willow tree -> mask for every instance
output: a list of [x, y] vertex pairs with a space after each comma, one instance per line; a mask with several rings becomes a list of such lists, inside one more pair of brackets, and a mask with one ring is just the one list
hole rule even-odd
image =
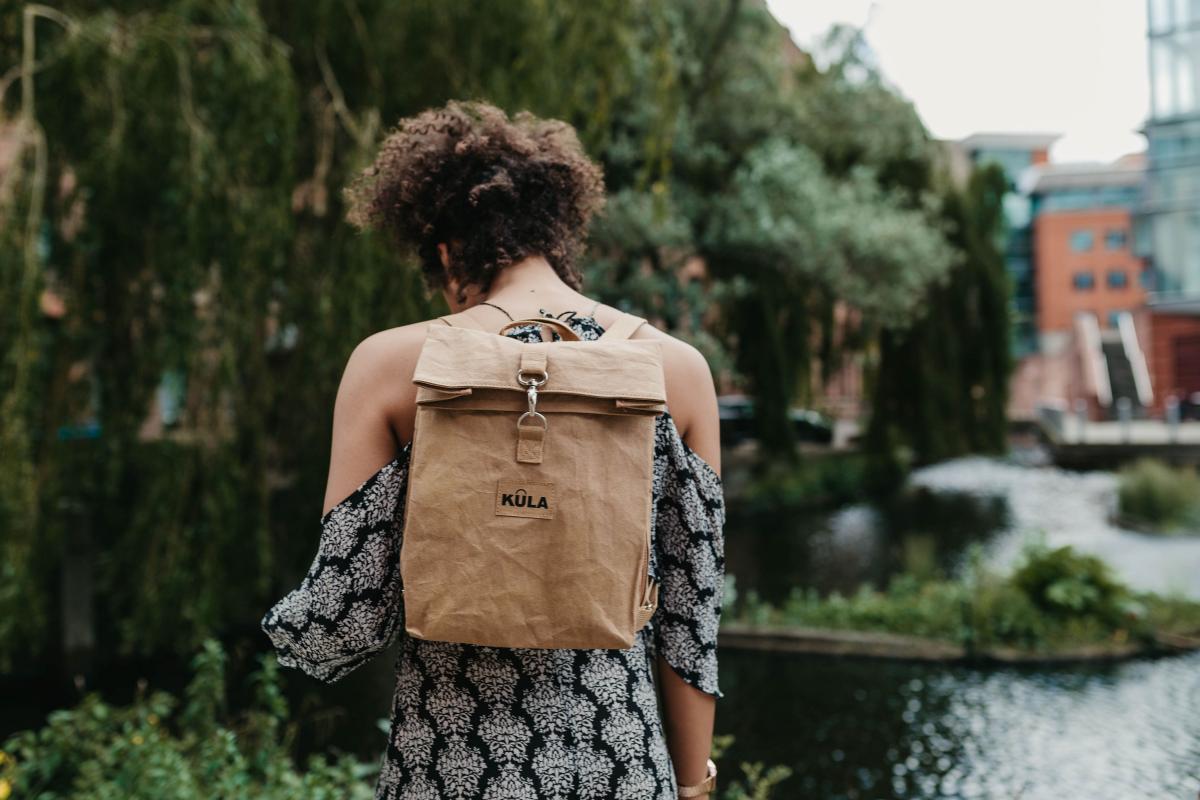
[[973, 171], [965, 187], [947, 186], [944, 213], [959, 257], [946, 282], [932, 291], [918, 320], [907, 329], [885, 333], [881, 341], [879, 374], [875, 383], [867, 442], [873, 451], [903, 462], [925, 463], [973, 452], [996, 453], [1005, 450], [1007, 433], [1006, 410], [1011, 365], [1007, 279], [1003, 258], [1004, 225], [1002, 203], [1008, 185], [1001, 167], [993, 164]]
[[[39, 71], [26, 70], [17, 124], [27, 145], [16, 165], [12, 211], [25, 204], [30, 222], [18, 229], [16, 216], [5, 215], [6, 232], [35, 254], [26, 261], [20, 321], [5, 345], [13, 360], [27, 359], [36, 377], [5, 384], [6, 402], [22, 425], [6, 432], [3, 447], [23, 452], [25, 513], [17, 518], [6, 508], [3, 546], [22, 585], [0, 614], [15, 623], [4, 634], [5, 652], [38, 653], [54, 584], [52, 572], [71, 548], [94, 548], [101, 606], [96, 616], [104, 640], [179, 642], [240, 613], [270, 565], [268, 518], [270, 450], [269, 411], [277, 399], [268, 350], [270, 315], [288, 271], [297, 95], [284, 48], [269, 35], [250, 6], [232, 3], [205, 12], [62, 15], [41, 22], [27, 9], [26, 57], [37, 47]], [[164, 373], [187, 375], [189, 434], [144, 441], [141, 433]], [[63, 299], [62, 316], [44, 316], [34, 304], [44, 289]], [[33, 201], [41, 186], [47, 195], [40, 207]]]
[[392, 121], [450, 98], [474, 96], [574, 122], [591, 148], [608, 147], [632, 49], [630, 4], [607, 0], [580, 7], [529, 1], [486, 5], [319, 0], [302, 4], [247, 0], [127, 2], [107, 6], [82, 1], [26, 8], [24, 20], [3, 19], [1, 50], [15, 59], [0, 110], [21, 148], [0, 192], [0, 301], [14, 313], [2, 315], [0, 449], [0, 656], [7, 662], [36, 659], [49, 642], [65, 555], [94, 555], [94, 616], [104, 650], [188, 649], [206, 634], [253, 630], [268, 600], [303, 569], [311, 555], [326, 472], [333, 398], [345, 359], [358, 341], [377, 330], [426, 317], [432, 310], [414, 265], [401, 262], [378, 237], [356, 234], [344, 222], [339, 188], [363, 165]]

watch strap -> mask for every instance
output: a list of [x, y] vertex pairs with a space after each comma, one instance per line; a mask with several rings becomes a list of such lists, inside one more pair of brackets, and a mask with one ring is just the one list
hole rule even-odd
[[685, 786], [678, 786], [677, 797], [682, 798], [700, 797], [715, 791], [716, 777], [716, 772], [715, 765], [711, 759], [708, 760], [708, 773], [705, 779], [701, 783]]

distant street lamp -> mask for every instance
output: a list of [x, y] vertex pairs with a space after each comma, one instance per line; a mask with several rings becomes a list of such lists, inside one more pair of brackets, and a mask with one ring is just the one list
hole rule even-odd
[[1172, 394], [1167, 397], [1165, 401], [1165, 416], [1168, 432], [1168, 438], [1171, 443], [1178, 443], [1179, 430], [1181, 419], [1181, 407], [1179, 399], [1176, 395]]

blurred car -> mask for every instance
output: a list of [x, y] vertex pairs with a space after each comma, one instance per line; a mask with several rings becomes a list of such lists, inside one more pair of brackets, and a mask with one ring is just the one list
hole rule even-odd
[[[723, 395], [718, 398], [718, 407], [722, 445], [734, 445], [757, 438], [757, 431], [754, 416], [754, 400], [746, 395]], [[789, 416], [796, 441], [813, 443], [830, 444], [833, 439], [833, 422], [818, 412], [807, 409], [790, 409]]]

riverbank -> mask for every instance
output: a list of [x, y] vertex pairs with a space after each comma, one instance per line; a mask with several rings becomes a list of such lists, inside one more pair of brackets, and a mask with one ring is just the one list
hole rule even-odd
[[904, 574], [894, 577], [882, 591], [865, 585], [852, 595], [794, 588], [783, 604], [764, 603], [753, 589], [740, 599], [732, 577], [726, 588], [727, 615], [721, 629], [721, 644], [727, 647], [813, 654], [949, 662], [1044, 663], [1114, 660], [1200, 649], [1200, 600], [1135, 591], [1116, 579], [1105, 562], [1067, 547], [1053, 548], [1035, 543], [1028, 546], [1019, 567], [1004, 576], [985, 568], [977, 556], [962, 576], [952, 579]]
[[1062, 665], [1077, 663], [1112, 662], [1137, 658], [1200, 651], [1200, 637], [1161, 633], [1150, 643], [1124, 641], [1064, 648], [1060, 650], [1040, 652], [1008, 647], [993, 647], [972, 651], [959, 644], [927, 637], [908, 636], [877, 631], [836, 630], [780, 625], [757, 625], [735, 622], [722, 625], [718, 639], [720, 648], [727, 649], [804, 654], [810, 655], [938, 663], [987, 664], [1029, 664]]

